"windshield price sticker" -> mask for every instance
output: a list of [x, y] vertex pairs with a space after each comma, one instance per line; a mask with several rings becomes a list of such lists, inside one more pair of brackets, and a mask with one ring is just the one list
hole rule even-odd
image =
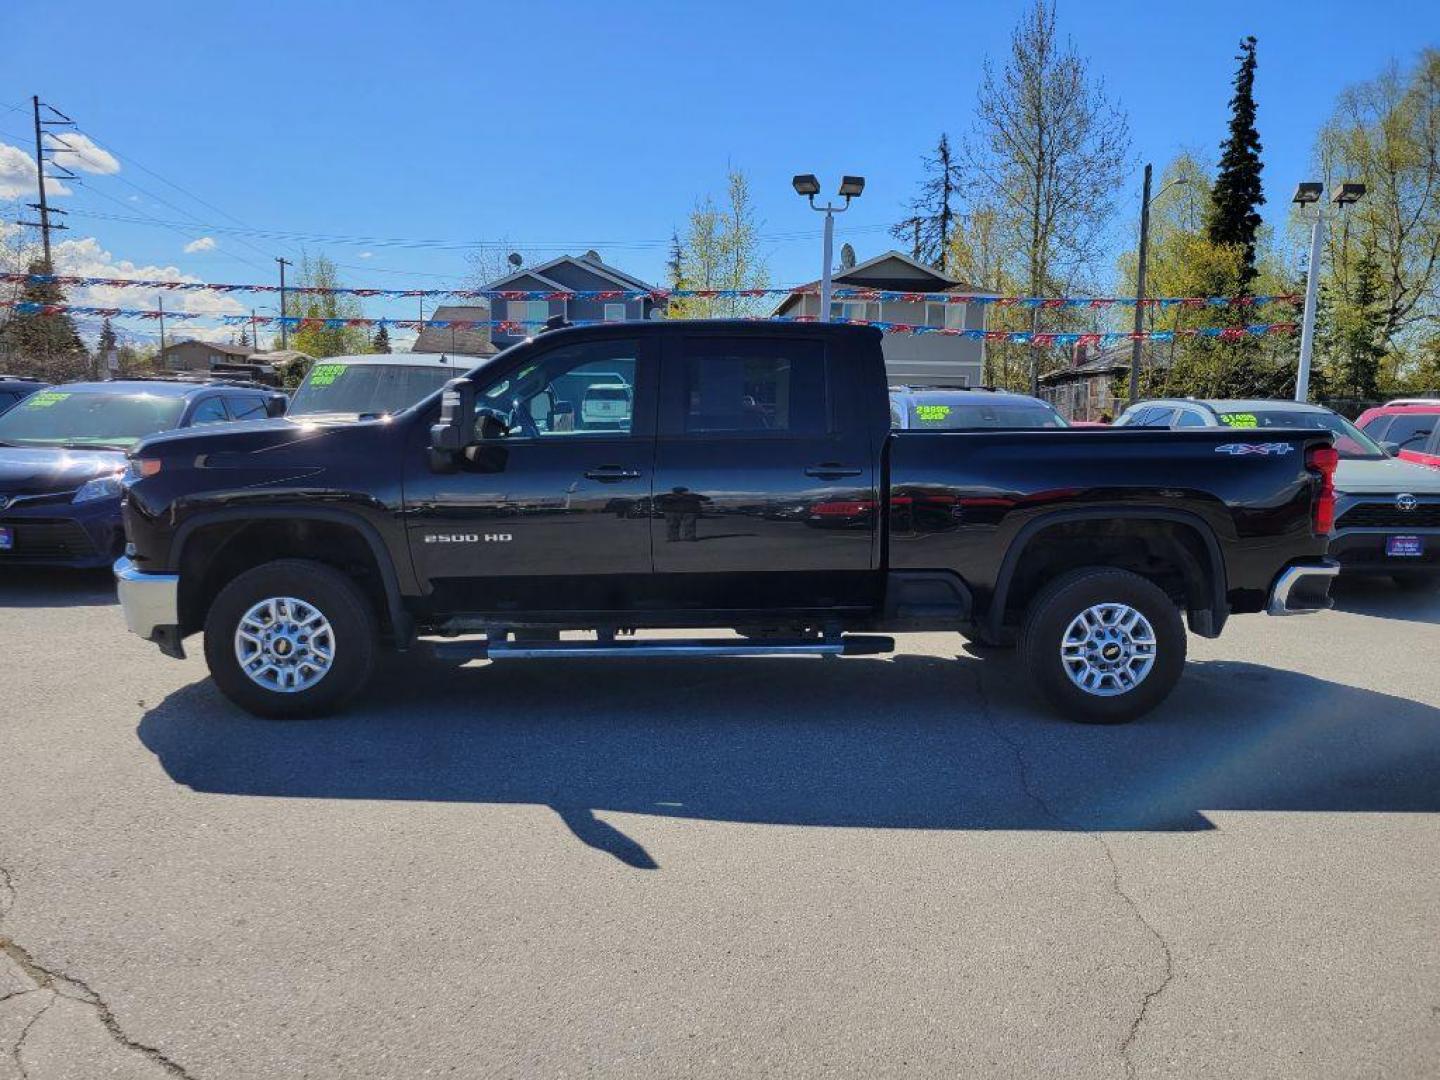
[[1231, 413], [1219, 415], [1220, 420], [1228, 426], [1239, 428], [1255, 428], [1259, 426], [1256, 415], [1252, 413]]
[[933, 423], [942, 422], [951, 414], [951, 407], [947, 405], [932, 405], [918, 405], [915, 409], [916, 418], [920, 421]]
[[326, 386], [330, 385], [343, 375], [347, 369], [345, 364], [318, 364], [311, 370], [309, 382], [311, 386]]
[[23, 408], [30, 409], [39, 409], [48, 408], [72, 395], [68, 392], [42, 391], [31, 396], [23, 402]]

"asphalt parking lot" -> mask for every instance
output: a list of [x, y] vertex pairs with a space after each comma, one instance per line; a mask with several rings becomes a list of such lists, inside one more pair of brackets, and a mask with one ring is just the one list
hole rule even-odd
[[1220, 641], [1191, 640], [1192, 664], [1168, 705], [1129, 728], [1085, 728], [1039, 711], [1006, 653], [973, 656], [955, 635], [913, 635], [895, 658], [546, 663], [527, 667], [389, 663], [361, 707], [340, 718], [292, 724], [253, 720], [219, 698], [197, 656], [177, 664], [126, 633], [105, 578], [31, 574], [0, 577], [0, 641], [5, 690], [0, 739], [0, 1078], [121, 1077], [717, 1076], [1421, 1077], [1440, 1068], [1440, 595], [1403, 595], [1383, 581], [1342, 586], [1337, 611], [1306, 619], [1237, 618]]

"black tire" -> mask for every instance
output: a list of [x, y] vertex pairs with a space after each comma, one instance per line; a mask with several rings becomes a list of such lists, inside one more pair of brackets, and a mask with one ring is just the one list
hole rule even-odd
[[1402, 572], [1391, 575], [1393, 583], [1398, 589], [1408, 592], [1429, 592], [1440, 588], [1440, 574], [1413, 572]]
[[[224, 587], [213, 601], [205, 621], [204, 654], [213, 679], [223, 694], [246, 711], [262, 717], [284, 719], [319, 715], [335, 710], [356, 695], [369, 681], [376, 652], [376, 621], [368, 600], [353, 579], [325, 564], [308, 560], [286, 559], [263, 564], [241, 574]], [[307, 688], [287, 692], [262, 686], [243, 671], [234, 640], [242, 618], [255, 605], [269, 598], [292, 598], [314, 607], [331, 625], [333, 659], [328, 670]]]
[[[1020, 654], [1040, 693], [1066, 717], [1082, 723], [1115, 724], [1130, 722], [1152, 709], [1169, 695], [1184, 668], [1187, 644], [1185, 628], [1179, 610], [1167, 594], [1152, 582], [1130, 571], [1099, 567], [1072, 571], [1055, 580], [1038, 593], [1027, 609], [1020, 640]], [[1086, 690], [1073, 681], [1060, 650], [1071, 622], [1092, 607], [1108, 603], [1127, 604], [1150, 624], [1154, 638], [1153, 663], [1130, 690], [1122, 688], [1120, 675], [1101, 676], [1100, 690]]]

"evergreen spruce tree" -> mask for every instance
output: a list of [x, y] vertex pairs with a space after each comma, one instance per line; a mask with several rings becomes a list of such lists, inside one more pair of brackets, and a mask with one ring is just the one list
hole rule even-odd
[[957, 220], [953, 204], [957, 196], [961, 170], [952, 153], [947, 134], [942, 132], [934, 152], [922, 159], [924, 174], [919, 193], [909, 204], [913, 215], [892, 228], [892, 235], [901, 240], [910, 240], [914, 257], [946, 273], [950, 256], [951, 238]]
[[371, 341], [371, 352], [381, 354], [389, 354], [392, 350], [388, 327], [382, 323], [377, 329]]
[[1254, 81], [1256, 66], [1256, 37], [1250, 36], [1241, 41], [1240, 65], [1234, 81], [1235, 92], [1229, 103], [1231, 111], [1228, 136], [1223, 143], [1218, 173], [1212, 191], [1212, 210], [1207, 229], [1212, 243], [1239, 246], [1243, 252], [1238, 293], [1245, 294], [1256, 276], [1256, 236], [1262, 222], [1258, 207], [1264, 204], [1261, 176], [1261, 145], [1255, 123]]
[[[88, 375], [89, 357], [69, 313], [22, 313], [17, 311], [0, 329], [0, 347], [13, 358], [9, 363], [15, 373], [31, 374], [58, 382]], [[18, 302], [46, 305], [65, 304], [65, 295], [58, 284], [28, 280], [20, 292]], [[28, 274], [37, 275], [47, 273], [43, 262], [35, 259], [29, 266]]]

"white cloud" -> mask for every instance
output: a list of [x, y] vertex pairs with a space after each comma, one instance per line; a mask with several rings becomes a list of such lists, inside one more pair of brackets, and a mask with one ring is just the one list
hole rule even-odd
[[373, 252], [367, 251], [363, 251], [357, 256], [361, 259], [369, 259], [373, 257]]
[[183, 249], [184, 253], [191, 254], [210, 251], [215, 249], [217, 245], [215, 240], [208, 236], [204, 236], [186, 244]]
[[97, 145], [86, 135], [72, 131], [50, 132], [46, 133], [49, 140], [46, 149], [52, 149], [57, 162], [72, 170], [104, 175], [120, 172], [120, 163], [112, 154]]
[[[37, 174], [33, 157], [20, 148], [0, 142], [0, 198], [32, 197], [37, 194]], [[67, 195], [72, 192], [65, 185], [57, 180], [47, 178], [47, 195]]]
[[[129, 308], [154, 310], [158, 296], [163, 296], [166, 312], [185, 312], [215, 316], [244, 314], [247, 310], [238, 300], [226, 293], [169, 291], [160, 294], [144, 288], [113, 286], [95, 286], [68, 290], [67, 300], [72, 305]], [[140, 265], [126, 259], [117, 259], [93, 237], [62, 241], [55, 247], [53, 255], [57, 274], [68, 276], [141, 279], [196, 282], [204, 279], [183, 273], [176, 266]], [[167, 338], [182, 340], [186, 338], [227, 341], [237, 332], [235, 327], [223, 325], [202, 325], [201, 321], [177, 320], [172, 324], [167, 319]], [[134, 323], [135, 327], [146, 327], [150, 324]]]

